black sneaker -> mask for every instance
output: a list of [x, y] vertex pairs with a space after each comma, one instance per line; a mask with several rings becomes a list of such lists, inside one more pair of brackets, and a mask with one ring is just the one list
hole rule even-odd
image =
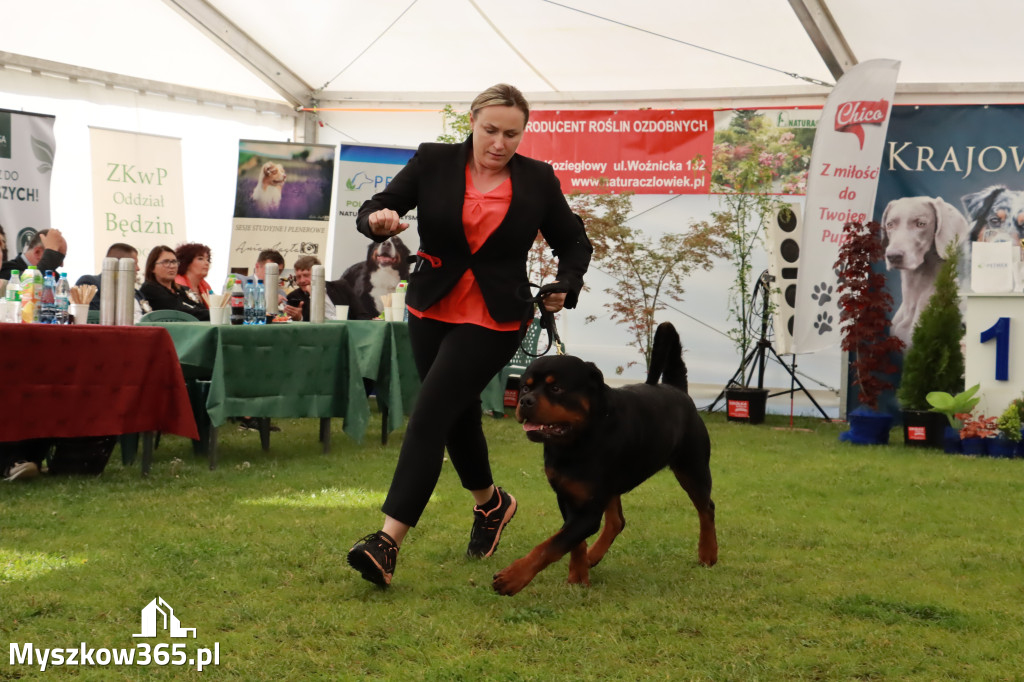
[[398, 549], [397, 545], [391, 537], [382, 531], [378, 531], [364, 537], [351, 548], [347, 558], [349, 565], [361, 573], [364, 579], [386, 588], [390, 584], [394, 571]]
[[479, 506], [474, 506], [474, 522], [471, 533], [471, 537], [467, 550], [467, 556], [474, 558], [482, 558], [491, 556], [497, 548], [503, 529], [512, 519], [517, 509], [517, 503], [515, 498], [500, 488], [496, 488], [499, 499], [498, 506], [484, 513]]

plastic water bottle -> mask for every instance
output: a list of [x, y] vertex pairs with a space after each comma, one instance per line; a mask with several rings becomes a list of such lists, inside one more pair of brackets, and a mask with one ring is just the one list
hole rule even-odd
[[26, 270], [21, 278], [21, 321], [25, 323], [39, 322], [39, 311], [38, 304], [42, 283], [42, 277], [38, 270], [35, 266], [29, 266]]
[[40, 316], [40, 322], [46, 324], [51, 324], [55, 322], [56, 309], [55, 294], [56, 285], [52, 270], [47, 270], [44, 277], [39, 304]]
[[247, 280], [244, 285], [244, 324], [249, 325], [255, 324], [255, 285], [252, 280]]
[[6, 292], [6, 301], [8, 301], [8, 319], [0, 321], [16, 323], [21, 321], [20, 307], [21, 297], [20, 270], [12, 270], [9, 280]]
[[255, 301], [254, 310], [255, 324], [266, 324], [266, 294], [264, 282], [261, 278], [255, 286]]
[[232, 325], [242, 325], [245, 321], [245, 297], [241, 282], [238, 278], [235, 278], [232, 284], [230, 302], [231, 311], [230, 316], [230, 321]]
[[60, 273], [60, 278], [56, 285], [55, 294], [55, 300], [56, 308], [55, 315], [57, 324], [68, 324], [69, 320], [69, 295], [70, 287], [66, 273]]

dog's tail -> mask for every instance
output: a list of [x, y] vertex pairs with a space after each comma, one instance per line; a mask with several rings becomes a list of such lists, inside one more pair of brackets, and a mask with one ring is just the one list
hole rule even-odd
[[674, 386], [688, 392], [687, 368], [682, 358], [682, 348], [680, 338], [676, 330], [672, 324], [666, 322], [659, 325], [655, 333], [651, 355], [651, 361], [646, 384], [656, 385], [660, 380], [664, 383]]

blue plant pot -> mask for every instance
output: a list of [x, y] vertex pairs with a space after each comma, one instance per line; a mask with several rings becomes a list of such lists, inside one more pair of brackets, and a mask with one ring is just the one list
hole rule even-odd
[[893, 419], [891, 415], [883, 413], [870, 411], [864, 408], [858, 408], [848, 414], [849, 430], [839, 435], [840, 441], [867, 445], [888, 444], [890, 431]]
[[990, 439], [987, 445], [987, 451], [990, 456], [1000, 458], [1013, 458], [1017, 448], [1017, 442], [1008, 439], [1002, 436], [995, 439]]
[[963, 452], [962, 447], [962, 442], [958, 430], [951, 426], [946, 426], [943, 433], [943, 448], [945, 453], [954, 454], [960, 454]]
[[968, 455], [984, 455], [988, 453], [988, 442], [990, 439], [974, 437], [964, 438], [961, 441], [963, 454]]

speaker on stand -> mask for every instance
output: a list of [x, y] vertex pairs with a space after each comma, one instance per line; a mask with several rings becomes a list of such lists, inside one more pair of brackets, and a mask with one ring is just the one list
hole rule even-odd
[[[727, 385], [707, 410], [712, 413], [720, 400], [726, 399], [727, 406], [731, 407], [727, 393], [734, 384], [751, 385], [756, 372], [758, 389], [762, 388], [766, 361], [771, 355], [791, 376], [791, 389], [766, 396], [794, 395], [798, 387], [827, 420], [829, 416], [797, 378], [795, 373], [796, 357], [793, 351], [793, 331], [802, 226], [801, 206], [797, 204], [780, 207], [767, 227], [767, 238], [771, 254], [768, 270], [762, 273], [755, 285], [750, 306], [750, 329], [760, 331], [754, 346], [740, 364], [739, 368]], [[792, 365], [787, 365], [779, 355], [792, 355]], [[744, 371], [750, 371], [745, 380]]]
[[769, 273], [774, 279], [772, 290], [774, 341], [775, 348], [780, 355], [793, 354], [793, 334], [795, 315], [797, 282], [803, 226], [801, 205], [793, 203], [780, 208], [766, 227], [768, 245], [770, 252]]

